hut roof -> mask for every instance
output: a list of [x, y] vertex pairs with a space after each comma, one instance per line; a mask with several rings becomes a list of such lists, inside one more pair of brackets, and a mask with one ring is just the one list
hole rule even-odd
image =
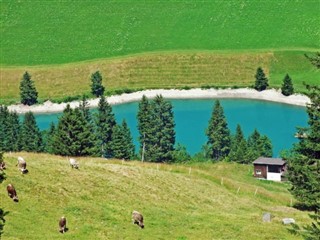
[[281, 166], [285, 164], [286, 162], [284, 161], [280, 158], [272, 158], [260, 157], [254, 161], [253, 164], [257, 164], [270, 165], [281, 165]]

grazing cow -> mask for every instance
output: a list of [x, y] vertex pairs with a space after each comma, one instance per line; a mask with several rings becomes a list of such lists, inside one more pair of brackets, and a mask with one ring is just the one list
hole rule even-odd
[[67, 229], [66, 226], [66, 218], [63, 216], [62, 216], [59, 221], [59, 232], [61, 233], [65, 233]]
[[144, 228], [143, 218], [142, 214], [137, 211], [134, 210], [132, 213], [132, 218], [133, 224], [137, 224], [138, 225], [142, 228]]
[[5, 170], [6, 169], [4, 160], [3, 162], [0, 163], [0, 170]]
[[18, 202], [19, 200], [15, 189], [13, 185], [12, 184], [8, 184], [7, 187], [8, 196], [14, 200], [12, 201]]
[[28, 173], [28, 170], [26, 168], [27, 164], [26, 166], [26, 161], [21, 157], [19, 155], [18, 160], [16, 166], [18, 166], [18, 168], [21, 172], [23, 174]]
[[72, 168], [78, 169], [79, 168], [79, 164], [78, 163], [75, 159], [71, 158], [70, 157], [69, 162]]

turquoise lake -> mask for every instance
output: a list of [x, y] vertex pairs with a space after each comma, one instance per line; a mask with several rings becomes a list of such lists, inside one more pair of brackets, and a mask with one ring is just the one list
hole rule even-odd
[[[220, 99], [220, 102], [223, 107], [230, 131], [234, 134], [237, 124], [240, 124], [243, 131], [246, 137], [256, 128], [261, 134], [266, 135], [271, 139], [273, 146], [273, 153], [274, 157], [278, 157], [283, 149], [290, 149], [297, 140], [294, 136], [297, 126], [307, 126], [308, 119], [305, 108], [284, 104], [254, 100], [232, 99]], [[205, 133], [212, 111], [215, 99], [192, 99], [188, 100], [170, 100], [173, 106], [176, 128], [176, 143], [180, 143], [186, 147], [189, 153], [193, 155], [201, 150], [202, 145], [206, 143], [207, 139]], [[117, 122], [121, 123], [125, 118], [131, 131], [132, 136], [137, 150], [139, 146], [138, 139], [137, 121], [136, 117], [138, 108], [138, 102], [135, 102], [112, 106]], [[61, 113], [55, 113], [53, 114], [39, 114], [35, 115], [38, 125], [41, 130], [47, 129], [51, 122], [57, 123]]]

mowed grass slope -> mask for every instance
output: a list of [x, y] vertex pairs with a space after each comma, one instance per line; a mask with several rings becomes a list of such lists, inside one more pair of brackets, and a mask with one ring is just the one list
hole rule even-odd
[[90, 77], [93, 72], [99, 70], [103, 77], [103, 83], [108, 95], [120, 93], [126, 91], [134, 91], [143, 89], [172, 88], [244, 87], [253, 86], [255, 80], [254, 76], [258, 66], [262, 66], [269, 79], [270, 87], [280, 88], [285, 74], [289, 73], [293, 81], [294, 88], [298, 92], [305, 92], [304, 82], [316, 85], [320, 83], [320, 73], [305, 57], [303, 52], [258, 52], [248, 53], [242, 52], [232, 53], [210, 52], [182, 52], [143, 54], [127, 57], [105, 60], [92, 61], [54, 66], [0, 68], [1, 83], [0, 88], [0, 104], [10, 104], [19, 102], [19, 86], [23, 74], [26, 70], [31, 74], [39, 94], [40, 102], [47, 100], [61, 101], [69, 96], [79, 98], [83, 94], [90, 96], [90, 86], [91, 82]]
[[[79, 158], [80, 170], [71, 169], [66, 158], [52, 155], [25, 153], [5, 154], [7, 180], [2, 183], [0, 192], [1, 206], [8, 213], [5, 217], [6, 221], [3, 236], [3, 240], [14, 239], [247, 239], [299, 239], [299, 237], [291, 235], [281, 221], [282, 217], [293, 217], [300, 224], [305, 224], [309, 222], [309, 218], [306, 212], [301, 212], [289, 207], [291, 198], [287, 190], [288, 184], [270, 182], [253, 179], [251, 166], [224, 163], [212, 164], [199, 164], [193, 165], [189, 176], [189, 166], [183, 165], [170, 165], [160, 164], [157, 171], [157, 164], [143, 163], [134, 161], [130, 162], [92, 158]], [[145, 220], [145, 229], [141, 229], [131, 223], [131, 212], [135, 209], [144, 214]], [[24, 156], [27, 162], [29, 171], [28, 175], [21, 175], [15, 166], [16, 160], [19, 155]], [[6, 194], [5, 186], [9, 183], [14, 184], [20, 199], [19, 203], [14, 203]], [[58, 232], [58, 220], [63, 215], [67, 217], [69, 231], [63, 235]], [[263, 212], [271, 212], [273, 216], [272, 223], [262, 223], [262, 216]], [[223, 185], [220, 184], [223, 177]]]
[[320, 21], [318, 0], [294, 1], [280, 1], [276, 0], [260, 1], [240, 1], [236, 0], [222, 1], [218, 0], [197, 2], [187, 0], [179, 1], [160, 1], [154, 0], [130, 2], [126, 1], [79, 1], [75, 2], [71, 1], [15, 1], [1, 0], [0, 21], [1, 25], [0, 32], [0, 65], [18, 65], [23, 66], [66, 63], [154, 51], [191, 50], [232, 50], [242, 49], [246, 50], [255, 49], [320, 49], [320, 33], [318, 25]]

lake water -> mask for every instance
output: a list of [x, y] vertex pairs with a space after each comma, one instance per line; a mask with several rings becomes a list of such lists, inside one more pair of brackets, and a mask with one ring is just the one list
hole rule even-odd
[[[290, 149], [297, 140], [294, 136], [297, 126], [306, 126], [308, 118], [304, 107], [300, 107], [284, 104], [254, 100], [232, 99], [220, 99], [220, 102], [223, 107], [231, 132], [234, 133], [237, 125], [239, 123], [246, 137], [256, 128], [261, 134], [266, 135], [271, 139], [273, 146], [273, 154], [277, 158], [283, 149]], [[173, 107], [176, 126], [176, 143], [182, 143], [192, 155], [200, 151], [202, 146], [207, 140], [205, 133], [212, 111], [215, 99], [191, 99], [189, 100], [171, 100]], [[138, 108], [138, 102], [135, 102], [112, 106], [117, 122], [121, 123], [123, 119], [126, 119], [135, 143], [137, 150], [139, 146], [138, 139], [137, 121], [136, 117]], [[48, 128], [51, 122], [57, 123], [61, 113], [55, 113], [53, 114], [39, 114], [35, 115], [38, 125], [41, 130]]]

